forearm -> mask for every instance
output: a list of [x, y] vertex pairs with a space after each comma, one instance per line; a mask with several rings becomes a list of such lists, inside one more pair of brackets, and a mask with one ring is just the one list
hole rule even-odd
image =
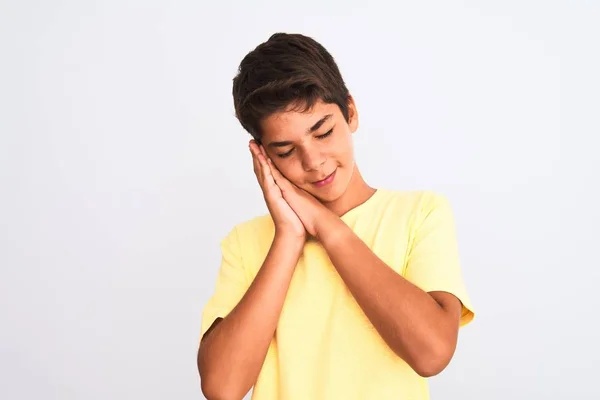
[[454, 329], [458, 319], [452, 319], [434, 298], [404, 278], [388, 266], [372, 252], [364, 242], [354, 234], [350, 228], [337, 218], [328, 218], [323, 224], [325, 233], [320, 239], [337, 271], [370, 321], [391, 349], [421, 375], [431, 375], [436, 373], [448, 363], [453, 353], [456, 339]]
[[215, 397], [242, 398], [255, 383], [261, 368], [270, 343], [273, 337], [287, 291], [298, 259], [302, 250], [302, 244], [296, 239], [276, 236], [261, 268], [247, 291], [241, 300], [228, 316], [218, 323], [210, 333], [201, 342], [198, 358], [198, 365], [202, 382], [202, 388], [208, 398]]

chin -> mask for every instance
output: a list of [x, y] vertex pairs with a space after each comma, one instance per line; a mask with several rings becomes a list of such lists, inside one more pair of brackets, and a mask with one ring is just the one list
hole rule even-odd
[[340, 198], [343, 193], [339, 188], [333, 188], [333, 187], [329, 190], [317, 189], [313, 189], [308, 192], [323, 203], [329, 203], [334, 201]]

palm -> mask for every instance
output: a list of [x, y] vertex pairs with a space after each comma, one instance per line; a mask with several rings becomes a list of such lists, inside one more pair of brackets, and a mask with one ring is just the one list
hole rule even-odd
[[282, 219], [289, 222], [290, 226], [295, 233], [303, 232], [305, 229], [300, 219], [284, 198], [279, 187], [275, 184], [269, 194], [265, 194], [265, 199], [270, 212], [272, 216], [281, 215]]
[[253, 157], [254, 171], [263, 193], [267, 207], [273, 219], [276, 230], [291, 234], [303, 239], [306, 235], [306, 231], [302, 222], [294, 211], [286, 201], [283, 196], [281, 190], [275, 182], [271, 169], [264, 154], [255, 142], [251, 142], [250, 147]]
[[277, 195], [282, 197], [284, 201], [299, 219], [307, 233], [313, 236], [317, 236], [317, 225], [323, 216], [327, 214], [327, 209], [317, 199], [307, 192], [299, 188], [286, 179], [272, 163], [270, 159], [267, 161], [277, 189]]

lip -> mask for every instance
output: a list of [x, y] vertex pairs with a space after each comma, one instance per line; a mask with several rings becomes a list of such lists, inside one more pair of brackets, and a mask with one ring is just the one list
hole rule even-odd
[[332, 183], [335, 177], [337, 170], [336, 168], [329, 176], [328, 176], [322, 180], [314, 182], [312, 184], [320, 188], [328, 185]]

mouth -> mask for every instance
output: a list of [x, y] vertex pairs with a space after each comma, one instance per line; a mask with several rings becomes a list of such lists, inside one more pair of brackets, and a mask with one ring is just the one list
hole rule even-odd
[[328, 185], [332, 183], [335, 177], [337, 169], [336, 169], [329, 175], [323, 179], [318, 181], [313, 182], [312, 184], [320, 188]]

